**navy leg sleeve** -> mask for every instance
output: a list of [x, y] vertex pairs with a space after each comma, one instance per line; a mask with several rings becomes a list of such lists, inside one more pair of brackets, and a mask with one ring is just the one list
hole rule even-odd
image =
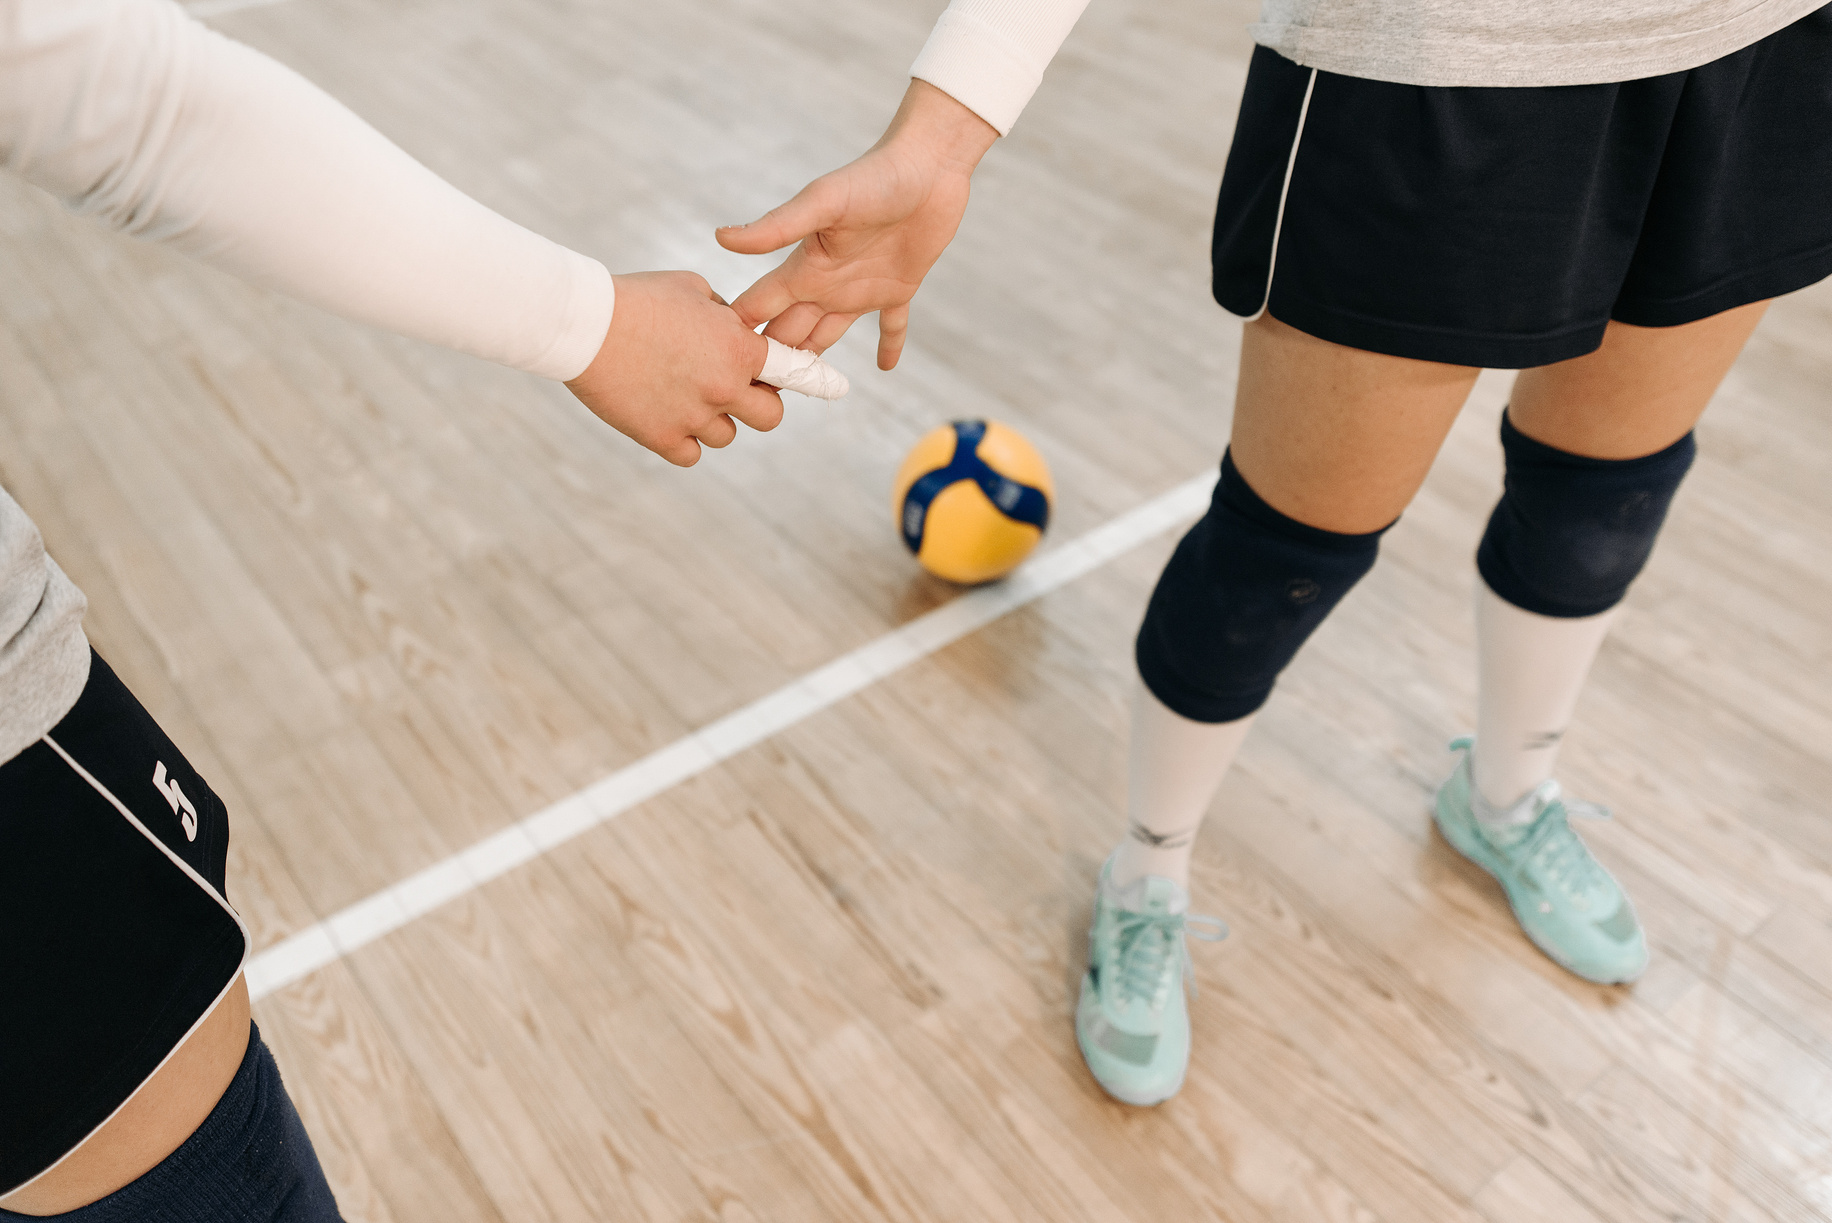
[[1692, 462], [1697, 448], [1692, 433], [1657, 453], [1630, 460], [1604, 460], [1574, 455], [1530, 439], [1513, 427], [1504, 413], [1501, 430], [1506, 463], [1505, 490], [1490, 519], [1476, 556], [1479, 573], [1496, 594], [1522, 609], [1547, 616], [1574, 618], [1602, 613], [1617, 604], [1645, 565], [1679, 484]]
[[1383, 530], [1354, 536], [1329, 532], [1297, 522], [1265, 503], [1241, 476], [1227, 453], [1208, 513], [1183, 538], [1155, 587], [1135, 648], [1140, 675], [1158, 700], [1186, 718], [1211, 723], [1231, 721], [1256, 711], [1269, 696], [1278, 675], [1317, 626], [1375, 562]]

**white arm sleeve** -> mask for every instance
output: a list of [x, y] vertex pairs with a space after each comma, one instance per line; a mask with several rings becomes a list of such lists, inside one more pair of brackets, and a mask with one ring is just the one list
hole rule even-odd
[[602, 344], [614, 308], [613, 283], [604, 266], [506, 220], [442, 181], [321, 90], [280, 64], [199, 24], [169, 0], [0, 0], [0, 163], [54, 194], [73, 209], [350, 318], [562, 381], [582, 373]]
[[978, 115], [1006, 136], [1042, 80], [1043, 73], [1087, 5], [1088, 0], [951, 0], [911, 69], [911, 75], [938, 87]]

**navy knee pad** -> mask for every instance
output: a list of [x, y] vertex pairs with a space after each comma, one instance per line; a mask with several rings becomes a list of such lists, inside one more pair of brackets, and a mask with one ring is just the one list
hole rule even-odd
[[1618, 604], [1647, 561], [1673, 497], [1697, 451], [1692, 433], [1655, 454], [1629, 460], [1604, 460], [1570, 454], [1529, 438], [1514, 428], [1504, 412], [1500, 428], [1506, 463], [1505, 491], [1492, 514], [1476, 556], [1480, 576], [1499, 597], [1525, 610], [1548, 616], [1572, 618], [1598, 614]]
[[1208, 513], [1183, 538], [1155, 587], [1136, 645], [1137, 665], [1146, 685], [1167, 707], [1189, 719], [1212, 723], [1231, 721], [1256, 711], [1269, 696], [1278, 675], [1317, 626], [1375, 562], [1382, 531], [1347, 536], [1298, 523], [1265, 503], [1241, 476], [1227, 453]]

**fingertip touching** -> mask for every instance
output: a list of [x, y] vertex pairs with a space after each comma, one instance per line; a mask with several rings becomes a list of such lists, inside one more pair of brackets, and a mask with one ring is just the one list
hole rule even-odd
[[730, 305], [747, 329], [753, 329], [772, 320], [795, 304], [797, 300], [783, 283], [783, 279], [778, 268], [767, 274], [743, 292]]
[[747, 328], [744, 334], [745, 351], [741, 368], [748, 371], [748, 380], [752, 385], [756, 383], [768, 360], [770, 350], [768, 341], [764, 335]]
[[804, 301], [798, 301], [772, 316], [762, 335], [791, 347], [807, 347], [807, 341], [825, 315], [818, 303]]
[[818, 353], [823, 353], [839, 341], [859, 316], [855, 314], [841, 313], [828, 313], [823, 316], [800, 346]]

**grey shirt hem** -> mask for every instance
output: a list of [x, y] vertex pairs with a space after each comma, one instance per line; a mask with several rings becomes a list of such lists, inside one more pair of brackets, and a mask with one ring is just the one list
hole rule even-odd
[[1411, 8], [1421, 17], [1438, 6], [1428, 3], [1407, 6], [1302, 0], [1298, 3], [1268, 3], [1250, 32], [1257, 42], [1302, 65], [1336, 74], [1426, 87], [1536, 87], [1595, 84], [1640, 79], [1695, 68], [1746, 47], [1825, 6], [1826, 0], [1761, 0], [1708, 27], [1571, 41], [1561, 36], [1586, 27], [1584, 23], [1548, 24], [1543, 31], [1495, 20], [1492, 41], [1465, 12], [1465, 23], [1395, 20]]
[[51, 730], [74, 706], [88, 679], [91, 649], [81, 626], [87, 602], [78, 588], [46, 553], [37, 528], [4, 489], [0, 487], [0, 765], [13, 758]]
[[[4, 709], [0, 713], [0, 765], [13, 758], [53, 729], [77, 702], [88, 680], [91, 655], [90, 646], [80, 623], [86, 600], [48, 558], [47, 602], [55, 602], [46, 623], [20, 649], [18, 641], [0, 655], [0, 691], [4, 691]], [[68, 590], [54, 589], [59, 583]]]

